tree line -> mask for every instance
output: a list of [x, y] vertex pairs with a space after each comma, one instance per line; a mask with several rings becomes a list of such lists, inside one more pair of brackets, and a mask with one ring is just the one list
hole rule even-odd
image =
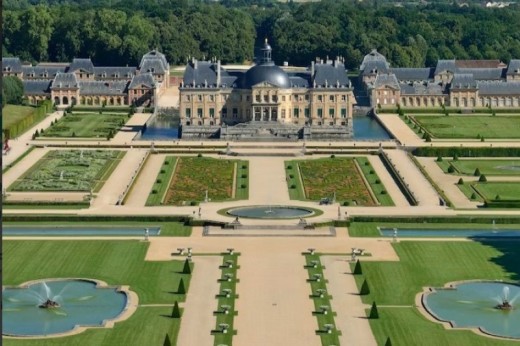
[[254, 46], [259, 46], [265, 37], [270, 39], [275, 60], [279, 63], [286, 61], [294, 65], [306, 65], [317, 56], [321, 58], [343, 56], [349, 69], [357, 68], [365, 54], [375, 47], [384, 54], [393, 66], [413, 67], [434, 66], [438, 59], [499, 59], [505, 62], [520, 56], [520, 5], [500, 9], [488, 9], [475, 6], [465, 7], [443, 4], [435, 4], [424, 6], [395, 7], [384, 2], [369, 5], [360, 5], [348, 0], [326, 0], [308, 3], [281, 3], [271, 0], [223, 0], [220, 4], [199, 0], [103, 0], [89, 1], [48, 1], [52, 4], [31, 5], [39, 0], [17, 1], [4, 10], [3, 26], [4, 34], [3, 55], [17, 56], [27, 61], [69, 61], [74, 57], [90, 57], [97, 65], [136, 65], [143, 54], [156, 47], [164, 53], [171, 64], [184, 64], [189, 57], [204, 58], [218, 57], [226, 64], [253, 60]]

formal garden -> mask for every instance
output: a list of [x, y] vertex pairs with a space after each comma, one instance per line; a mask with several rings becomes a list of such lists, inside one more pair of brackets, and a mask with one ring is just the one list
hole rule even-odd
[[368, 206], [381, 205], [388, 206], [393, 205], [392, 200], [371, 164], [366, 157], [333, 157], [313, 160], [293, 160], [285, 162], [286, 178], [289, 189], [290, 199], [319, 201], [327, 197], [330, 201], [334, 199], [342, 205], [355, 205]]
[[[189, 287], [191, 275], [184, 272], [184, 261], [180, 260], [151, 262], [144, 260], [148, 247], [148, 242], [136, 241], [91, 240], [85, 241], [11, 241], [3, 241], [4, 255], [10, 259], [3, 267], [3, 284], [16, 285], [31, 280], [55, 278], [87, 278], [105, 281], [110, 285], [126, 285], [139, 296], [139, 305], [136, 311], [128, 320], [116, 323], [113, 329], [98, 328], [90, 329], [77, 335], [57, 338], [31, 340], [2, 338], [5, 345], [119, 345], [162, 345], [166, 337], [175, 345], [180, 325], [180, 318], [173, 315], [175, 302], [184, 302]], [[66, 301], [63, 306], [66, 312]], [[190, 272], [195, 269], [191, 265]]]
[[[403, 241], [393, 244], [400, 260], [396, 262], [366, 262], [362, 261], [355, 277], [364, 303], [369, 304], [377, 303], [377, 312], [375, 316], [370, 309], [366, 311], [378, 345], [384, 345], [388, 340], [394, 345], [491, 345], [515, 345], [516, 341], [509, 341], [480, 336], [471, 331], [446, 329], [441, 324], [426, 319], [415, 306], [415, 298], [426, 286], [441, 287], [450, 282], [461, 280], [502, 280], [516, 282], [520, 279], [520, 254], [515, 249], [520, 245], [518, 241], [509, 242], [488, 240], [469, 242], [447, 242], [437, 241], [425, 242]], [[492, 295], [499, 292], [490, 292], [489, 307], [494, 308]], [[355, 264], [351, 263], [352, 269], [355, 270]]]
[[105, 113], [101, 111], [98, 113], [74, 112], [64, 114], [64, 116], [54, 123], [49, 128], [42, 132], [37, 133], [35, 137], [72, 138], [78, 137], [82, 138], [109, 139], [115, 135], [128, 119], [130, 113], [117, 113], [115, 112]]
[[54, 150], [47, 153], [43, 158], [38, 161], [8, 188], [9, 191], [33, 192], [56, 191], [91, 191], [98, 192], [126, 153], [125, 151], [103, 150]]
[[484, 141], [487, 139], [516, 139], [520, 138], [520, 134], [517, 130], [520, 126], [520, 116], [504, 115], [492, 116], [494, 115], [424, 115], [422, 114], [405, 117], [405, 122], [420, 135], [425, 136], [424, 131], [431, 135], [431, 138], [435, 138], [442, 139], [446, 138], [455, 139], [472, 139]]
[[[495, 175], [500, 176], [511, 176], [520, 175], [520, 160], [513, 158], [498, 158], [496, 159], [447, 159], [437, 160], [437, 164], [447, 173], [477, 176], [483, 174], [487, 176], [491, 176]], [[452, 170], [449, 166], [453, 166]]]
[[178, 157], [166, 156], [145, 205], [195, 205], [203, 201], [220, 201], [244, 199], [248, 199], [248, 161], [208, 158], [201, 155], [195, 157], [187, 156]]

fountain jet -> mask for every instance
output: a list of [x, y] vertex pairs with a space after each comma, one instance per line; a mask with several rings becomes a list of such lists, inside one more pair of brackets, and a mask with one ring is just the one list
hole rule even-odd
[[509, 287], [507, 286], [506, 285], [503, 289], [502, 302], [495, 307], [497, 309], [508, 311], [513, 309], [513, 307], [511, 303], [509, 301]]

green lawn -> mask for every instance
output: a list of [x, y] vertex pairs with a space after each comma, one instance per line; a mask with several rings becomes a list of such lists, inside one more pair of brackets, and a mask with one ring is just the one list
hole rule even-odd
[[490, 175], [502, 175], [511, 176], [520, 175], [520, 160], [513, 158], [509, 160], [504, 159], [496, 160], [468, 159], [449, 160], [445, 160], [441, 162], [437, 162], [440, 167], [446, 172], [450, 164], [454, 166], [457, 174], [473, 175], [476, 169], [478, 168], [481, 174]]
[[33, 113], [36, 107], [28, 106], [13, 105], [7, 104], [2, 110], [2, 129], [9, 128], [11, 125], [16, 123], [22, 119]]
[[[286, 175], [291, 199], [308, 200], [317, 201], [325, 197], [332, 198], [336, 193], [336, 201], [344, 205], [357, 205], [372, 206], [378, 203], [386, 206], [394, 204], [367, 158], [362, 157], [356, 158], [339, 158], [335, 157], [313, 160], [293, 160], [285, 162]], [[376, 200], [372, 196], [370, 191], [374, 192]], [[369, 185], [364, 182], [363, 175]]]
[[89, 191], [92, 189], [95, 192], [99, 191], [112, 172], [122, 159], [126, 152], [122, 151], [104, 150], [55, 150], [47, 153], [43, 158], [38, 161], [8, 188], [9, 191]]
[[[212, 201], [222, 201], [248, 198], [248, 162], [241, 160], [232, 160], [201, 157], [176, 157], [168, 156], [165, 161], [168, 165], [163, 164], [151, 194], [148, 198], [147, 205], [176, 205], [197, 204], [204, 200], [206, 189], [208, 192], [208, 198]], [[236, 189], [233, 197], [233, 186], [234, 180]]]
[[128, 119], [128, 113], [105, 113], [101, 114], [97, 113], [70, 113], [63, 117], [42, 134], [43, 137], [71, 137], [94, 138], [100, 138], [105, 139], [110, 131], [114, 136], [119, 129], [123, 126]]
[[171, 261], [151, 262], [143, 260], [150, 244], [138, 241], [104, 241], [100, 240], [82, 241], [10, 241], [3, 240], [3, 283], [7, 285], [16, 285], [26, 281], [39, 279], [77, 277], [99, 279], [111, 285], [129, 285], [131, 290], [139, 295], [139, 304], [167, 304], [163, 307], [139, 307], [129, 320], [115, 324], [115, 329], [103, 329], [89, 330], [76, 336], [38, 340], [2, 340], [6, 345], [126, 345], [143, 345], [162, 344], [167, 333], [175, 341], [181, 320], [169, 318], [174, 301], [184, 301], [185, 295], [175, 293], [182, 277], [188, 289], [191, 275], [181, 273], [184, 261]]
[[448, 116], [424, 116], [415, 116], [415, 119], [432, 134], [435, 138], [455, 138], [476, 139], [480, 136], [486, 138], [520, 138], [520, 133], [517, 128], [520, 128], [520, 116], [476, 116], [468, 115]]
[[520, 182], [491, 182], [481, 183], [477, 182], [472, 184], [473, 188], [487, 200], [494, 200], [498, 195], [500, 198], [500, 200], [520, 200]]
[[[400, 259], [398, 262], [362, 262], [363, 275], [355, 276], [359, 286], [365, 277], [370, 287], [370, 294], [361, 298], [367, 305], [375, 301], [379, 306], [380, 319], [370, 321], [378, 343], [383, 345], [389, 335], [393, 345], [493, 345], [514, 343], [506, 341], [500, 341], [480, 336], [468, 331], [445, 330], [440, 324], [428, 321], [413, 307], [415, 296], [426, 286], [439, 287], [450, 281], [478, 279], [514, 281], [520, 279], [520, 254], [517, 250], [520, 242], [489, 241], [483, 242], [424, 242], [403, 241], [393, 245]], [[384, 305], [396, 305], [404, 307], [384, 307]]]

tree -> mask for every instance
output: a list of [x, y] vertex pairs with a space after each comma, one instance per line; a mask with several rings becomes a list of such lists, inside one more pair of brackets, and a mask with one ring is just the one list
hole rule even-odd
[[481, 174], [481, 173], [478, 167], [475, 169], [475, 170], [473, 175], [476, 176], [480, 176]]
[[2, 105], [9, 104], [18, 104], [16, 105], [22, 104], [23, 99], [24, 95], [24, 87], [22, 81], [18, 77], [12, 76], [7, 76], [3, 78], [2, 91]]
[[371, 308], [369, 315], [369, 319], [378, 319], [379, 317], [377, 306], [375, 301], [374, 301]]
[[164, 346], [172, 346], [170, 339], [168, 334], [166, 334], [165, 339], [163, 345]]
[[171, 317], [174, 318], [179, 318], [181, 317], [181, 313], [179, 308], [178, 303], [179, 302], [175, 301], [172, 312]]
[[370, 294], [370, 290], [366, 279], [365, 279], [362, 284], [360, 291], [360, 295], [366, 295]]
[[182, 273], [185, 274], [191, 274], [191, 269], [190, 264], [188, 259], [186, 257], [184, 264], [183, 270]]
[[487, 182], [487, 179], [485, 175], [483, 174], [482, 174], [479, 179], [479, 182]]
[[186, 292], [186, 291], [183, 279], [181, 277], [178, 288], [176, 293], [179, 294], [185, 294]]
[[459, 185], [463, 185], [464, 183], [464, 182], [463, 178], [461, 178], [459, 179], [457, 184]]
[[358, 260], [357, 260], [353, 273], [355, 275], [360, 275], [362, 274], [362, 270], [360, 261]]
[[385, 343], [385, 346], [392, 346], [391, 340], [390, 337], [387, 337], [387, 339]]

